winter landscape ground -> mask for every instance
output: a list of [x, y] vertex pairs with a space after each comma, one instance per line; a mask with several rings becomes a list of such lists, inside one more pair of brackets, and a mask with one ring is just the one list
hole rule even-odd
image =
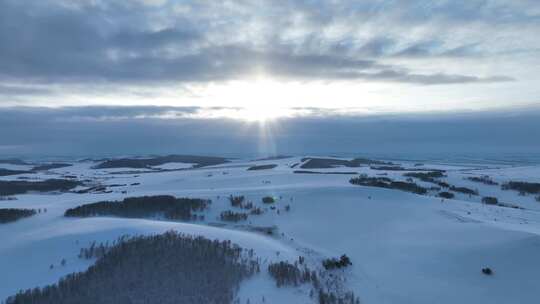
[[[234, 293], [234, 303], [319, 303], [321, 290], [338, 298], [354, 293], [355, 301], [362, 303], [537, 303], [539, 298], [540, 248], [540, 166], [532, 164], [425, 162], [393, 161], [327, 157], [296, 156], [260, 160], [246, 159], [224, 159], [218, 164], [185, 163], [180, 158], [120, 167], [124, 163], [98, 160], [63, 161], [64, 166], [37, 167], [37, 163], [4, 161], [0, 168], [17, 172], [1, 177], [0, 211], [8, 209], [34, 209], [35, 214], [0, 223], [0, 299], [6, 300], [20, 291], [54, 284], [66, 275], [87, 270], [99, 257], [80, 258], [81, 249], [90, 247], [92, 243], [111, 243], [124, 235], [141, 236], [161, 234], [172, 230], [185, 235], [200, 236], [212, 240], [228, 240], [247, 250], [253, 249], [253, 258], [259, 262], [260, 271], [243, 279]], [[193, 211], [190, 219], [167, 216], [172, 211], [159, 211], [128, 216], [99, 214], [92, 210], [89, 216], [65, 216], [67, 210], [86, 204], [105, 201], [121, 201], [125, 198], [168, 195], [180, 198], [196, 198], [211, 201], [206, 208]], [[300, 258], [300, 269], [308, 268], [317, 273], [320, 287], [308, 281], [295, 284], [279, 284], [268, 270], [269, 265], [283, 261], [297, 266]], [[33, 183], [53, 179], [75, 181], [68, 189], [41, 192], [9, 193], [5, 181], [13, 181]], [[352, 265], [332, 268], [323, 266], [324, 259], [339, 258], [346, 254]], [[224, 216], [225, 211], [246, 216]]]

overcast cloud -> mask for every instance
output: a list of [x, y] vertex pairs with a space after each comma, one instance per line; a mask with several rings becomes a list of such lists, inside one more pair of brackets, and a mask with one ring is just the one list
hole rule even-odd
[[[58, 0], [0, 1], [0, 95], [5, 103], [21, 100], [31, 100], [51, 94], [61, 98], [75, 87], [80, 98], [93, 95], [91, 87], [111, 83], [137, 91], [132, 87], [219, 83], [237, 79], [247, 79], [260, 72], [275, 79], [302, 81], [350, 81], [354, 83], [375, 82], [421, 85], [452, 85], [518, 82], [525, 76], [509, 68], [509, 64], [499, 66], [485, 63], [505, 60], [511, 55], [511, 65], [525, 68], [538, 63], [540, 27], [540, 6], [537, 0], [504, 1], [500, 0], [442, 1], [388, 0], [362, 1], [166, 1], [138, 0], [122, 1], [80, 0], [76, 1]], [[51, 98], [39, 105], [55, 105], [55, 99]], [[521, 97], [529, 102], [538, 101], [531, 96]], [[89, 85], [88, 92], [79, 88]], [[93, 104], [89, 97], [84, 103]]]

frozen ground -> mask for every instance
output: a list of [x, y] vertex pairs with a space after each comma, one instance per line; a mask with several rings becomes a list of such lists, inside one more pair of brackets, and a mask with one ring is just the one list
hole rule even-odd
[[[190, 169], [188, 165], [177, 164], [165, 165], [165, 169], [183, 169], [178, 171], [144, 172], [127, 168], [100, 170], [92, 169], [93, 162], [76, 163], [72, 166], [33, 174], [5, 177], [1, 180], [13, 180], [22, 176], [34, 179], [57, 178], [70, 175], [94, 184], [111, 185], [109, 193], [38, 193], [17, 195], [17, 200], [0, 202], [0, 207], [47, 209], [46, 213], [0, 226], [0, 300], [20, 290], [53, 283], [66, 274], [86, 269], [91, 262], [77, 258], [80, 249], [93, 241], [111, 241], [124, 234], [149, 234], [173, 229], [186, 233], [221, 239], [229, 239], [245, 248], [252, 248], [263, 261], [295, 260], [299, 255], [306, 256], [309, 265], [317, 267], [322, 259], [348, 254], [354, 266], [338, 273], [345, 279], [344, 286], [355, 292], [364, 303], [537, 303], [540, 296], [538, 287], [540, 270], [540, 202], [535, 201], [534, 196], [520, 196], [516, 191], [504, 191], [498, 186], [486, 185], [463, 179], [472, 176], [488, 175], [495, 181], [501, 183], [511, 180], [540, 182], [540, 166], [515, 167], [498, 165], [452, 165], [424, 164], [418, 168], [446, 169], [445, 181], [453, 185], [478, 189], [480, 197], [457, 194], [455, 199], [442, 200], [432, 195], [422, 196], [396, 190], [351, 185], [348, 181], [353, 175], [327, 174], [298, 174], [292, 172], [299, 169], [300, 157], [278, 160], [252, 161], [238, 161], [214, 167]], [[103, 218], [69, 219], [62, 216], [66, 209], [85, 203], [135, 196], [156, 194], [210, 198], [213, 202], [203, 222], [182, 223], [143, 219]], [[239, 294], [242, 302], [261, 303], [264, 296], [266, 303], [315, 303], [308, 295], [309, 286], [277, 288], [263, 268], [262, 273], [242, 285]], [[226, 198], [229, 194], [242, 195], [267, 211], [261, 215], [251, 215], [246, 223], [226, 224], [217, 219], [222, 210], [234, 210]], [[374, 170], [363, 166], [358, 168], [309, 169], [318, 172], [355, 172], [404, 180], [403, 171]], [[481, 196], [496, 196], [500, 201], [524, 208], [518, 209], [480, 204]], [[273, 237], [250, 231], [246, 226], [278, 226], [278, 234]], [[261, 203], [261, 198], [268, 195], [277, 197], [276, 209], [272, 210]], [[247, 171], [254, 164], [279, 164], [275, 169]], [[487, 276], [480, 272], [483, 267], [491, 267], [495, 275]], [[402, 162], [404, 168], [414, 168], [414, 163]], [[61, 259], [66, 259], [66, 266], [60, 266]], [[290, 212], [283, 210], [290, 204]]]

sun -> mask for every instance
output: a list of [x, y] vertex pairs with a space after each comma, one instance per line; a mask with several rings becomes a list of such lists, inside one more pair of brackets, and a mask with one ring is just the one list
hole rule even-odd
[[[283, 118], [295, 117], [321, 113], [316, 109], [327, 109], [333, 112], [346, 114], [354, 112], [368, 113], [376, 110], [381, 107], [370, 91], [381, 89], [376, 86], [360, 86], [349, 83], [336, 83], [283, 79], [270, 76], [263, 73], [259, 73], [247, 78], [232, 80], [224, 82], [192, 85], [187, 88], [193, 98], [197, 99], [197, 106], [209, 109], [208, 117], [228, 118], [242, 120], [248, 122], [258, 122], [265, 123]], [[344, 109], [338, 112], [337, 109]]]
[[294, 86], [285, 84], [265, 77], [259, 77], [247, 80], [230, 81], [224, 86], [214, 89], [212, 96], [223, 102], [226, 101], [231, 107], [220, 112], [225, 116], [230, 118], [239, 119], [250, 122], [266, 122], [291, 115], [290, 101], [295, 98]]

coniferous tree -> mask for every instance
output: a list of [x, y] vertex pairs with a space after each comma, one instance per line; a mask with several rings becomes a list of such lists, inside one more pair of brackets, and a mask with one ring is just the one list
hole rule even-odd
[[65, 217], [81, 217], [104, 216], [115, 216], [133, 218], [141, 218], [161, 216], [169, 220], [185, 220], [183, 221], [195, 220], [199, 218], [193, 212], [205, 210], [211, 201], [207, 200], [190, 198], [176, 198], [172, 196], [163, 195], [157, 196], [149, 196], [125, 198], [123, 201], [105, 201], [82, 205], [65, 211]]
[[5, 209], [0, 209], [0, 224], [3, 224], [13, 222], [23, 218], [29, 217], [34, 215], [37, 214], [36, 210], [32, 209], [23, 209], [7, 208], [3, 208]]
[[81, 250], [85, 258], [97, 258], [97, 262], [86, 271], [69, 275], [63, 278], [56, 284], [22, 291], [6, 300], [6, 304], [74, 304], [160, 303], [166, 304], [232, 303], [241, 281], [258, 272], [258, 261], [250, 257], [247, 251], [228, 241], [211, 240], [201, 237], [186, 236], [175, 232], [168, 232], [162, 235], [130, 237], [122, 237], [113, 245], [92, 243], [90, 247]]

